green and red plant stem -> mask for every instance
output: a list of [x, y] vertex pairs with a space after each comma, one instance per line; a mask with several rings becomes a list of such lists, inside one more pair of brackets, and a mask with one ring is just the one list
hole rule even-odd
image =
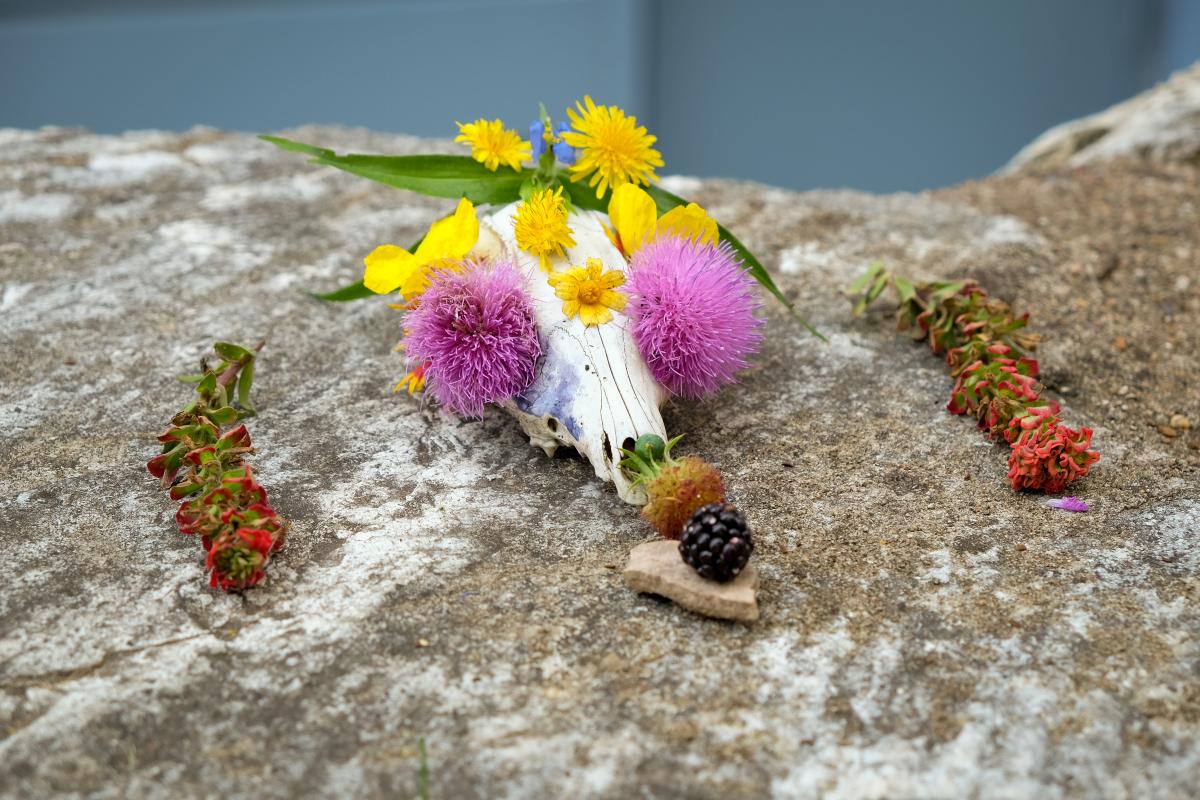
[[1014, 490], [1030, 489], [1058, 493], [1074, 480], [1084, 476], [1101, 455], [1090, 448], [1092, 429], [1083, 426], [1078, 432], [1060, 422], [1058, 402], [1042, 399], [1038, 362], [1031, 356], [1041, 337], [1026, 330], [1028, 314], [1016, 316], [1005, 302], [992, 298], [973, 281], [914, 284], [875, 265], [846, 292], [860, 297], [854, 311], [857, 316], [890, 284], [899, 298], [898, 328], [911, 330], [914, 340], [926, 340], [934, 354], [944, 354], [955, 384], [946, 410], [956, 414], [972, 414], [990, 438], [1002, 437], [1010, 446], [1008, 478]]
[[[216, 369], [205, 367], [200, 375], [184, 376], [183, 380], [197, 384], [199, 398], [172, 419], [171, 427], [158, 437], [163, 450], [146, 465], [174, 500], [182, 501], [175, 518], [181, 533], [198, 535], [207, 554], [206, 563], [212, 587], [237, 591], [257, 584], [265, 575], [265, 568], [272, 555], [282, 547], [288, 525], [268, 503], [266, 491], [257, 482], [244, 456], [254, 451], [245, 423], [223, 429], [254, 413], [248, 402], [255, 353], [264, 345], [262, 341], [252, 350], [225, 343], [214, 345], [222, 360]], [[228, 401], [235, 384], [239, 400], [236, 406]]]

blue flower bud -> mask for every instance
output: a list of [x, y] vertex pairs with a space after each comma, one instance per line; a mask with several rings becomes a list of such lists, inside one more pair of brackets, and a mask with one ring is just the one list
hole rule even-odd
[[573, 165], [577, 158], [576, 150], [561, 140], [562, 134], [568, 131], [569, 127], [568, 123], [564, 121], [560, 121], [557, 126], [556, 131], [561, 141], [554, 144], [552, 149], [558, 161], [566, 165]]
[[540, 120], [530, 123], [529, 127], [530, 135], [530, 141], [532, 152], [532, 156], [534, 160], [538, 159], [545, 151], [544, 130], [544, 125]]

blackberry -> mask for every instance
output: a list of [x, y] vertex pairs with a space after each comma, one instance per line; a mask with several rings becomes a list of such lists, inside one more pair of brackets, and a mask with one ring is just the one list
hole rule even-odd
[[679, 550], [683, 560], [703, 578], [725, 583], [737, 576], [747, 564], [754, 548], [750, 532], [740, 511], [732, 504], [712, 503], [699, 508], [683, 527]]

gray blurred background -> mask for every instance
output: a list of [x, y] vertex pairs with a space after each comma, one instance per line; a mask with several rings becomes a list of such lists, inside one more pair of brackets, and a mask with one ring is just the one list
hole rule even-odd
[[738, 0], [354, 0], [207, 0], [0, 0], [0, 126], [83, 125], [105, 133], [137, 128], [185, 129], [200, 124], [238, 130], [271, 131], [311, 122], [443, 136], [453, 135], [453, 121], [498, 116], [523, 131], [542, 100], [554, 114], [586, 91], [598, 102], [620, 104], [658, 135], [669, 172], [754, 179], [791, 188], [847, 186], [874, 191], [919, 190], [988, 174], [1045, 128], [1123, 100], [1200, 57], [1200, 0], [1008, 0], [982, 3], [941, 0]]

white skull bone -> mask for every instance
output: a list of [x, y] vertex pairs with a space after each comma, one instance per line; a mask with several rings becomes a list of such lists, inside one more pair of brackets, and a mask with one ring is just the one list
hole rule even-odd
[[[515, 243], [513, 220], [518, 204], [508, 205], [481, 220], [480, 239], [472, 255], [492, 257], [502, 255], [514, 261], [526, 277], [544, 351], [533, 385], [502, 407], [518, 419], [531, 444], [552, 455], [560, 444], [573, 447], [589, 460], [598, 478], [613, 482], [620, 498], [637, 506], [646, 503], [645, 491], [633, 484], [619, 466], [621, 448], [631, 449], [637, 438], [647, 433], [667, 438], [660, 408], [667, 396], [666, 390], [653, 378], [631, 334], [631, 320], [618, 312], [612, 321], [598, 326], [586, 326], [577, 318], [567, 319], [538, 258], [519, 249]], [[626, 260], [609, 239], [604, 229], [605, 217], [597, 212], [574, 210], [569, 220], [576, 246], [567, 250], [565, 262], [582, 266], [588, 258], [598, 258], [607, 270], [626, 270]], [[557, 258], [556, 268], [567, 266]]]

